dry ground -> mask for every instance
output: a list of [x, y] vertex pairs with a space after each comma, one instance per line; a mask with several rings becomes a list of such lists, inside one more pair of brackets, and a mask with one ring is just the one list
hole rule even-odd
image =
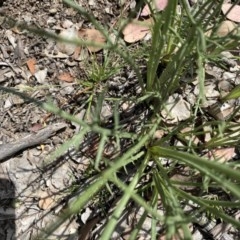
[[[96, 154], [97, 142], [97, 136], [92, 136], [83, 146], [81, 153], [70, 152], [63, 156], [53, 165], [44, 168], [43, 164], [51, 152], [76, 133], [80, 131], [79, 127], [45, 111], [29, 101], [5, 92], [0, 92], [0, 145], [0, 154], [7, 151], [13, 146], [3, 144], [10, 142], [21, 143], [25, 138], [28, 145], [37, 136], [39, 142], [21, 149], [15, 154], [1, 160], [0, 171], [0, 197], [1, 201], [0, 212], [0, 239], [31, 239], [54, 220], [74, 195], [71, 195], [73, 185], [86, 185], [90, 180], [82, 177], [90, 158]], [[98, 94], [106, 85], [106, 81], [101, 81], [89, 86], [85, 82], [93, 80], [94, 75], [89, 76], [89, 68], [93, 67], [91, 57], [86, 49], [82, 56], [60, 52], [55, 41], [29, 33], [10, 24], [1, 16], [1, 12], [18, 21], [23, 21], [29, 24], [57, 33], [72, 26], [79, 28], [89, 28], [93, 25], [84, 19], [79, 13], [65, 5], [59, 0], [44, 0], [40, 1], [30, 0], [2, 0], [0, 4], [0, 85], [7, 87], [13, 87], [40, 101], [51, 98], [57, 106], [81, 119], [86, 111], [87, 101], [93, 92]], [[90, 239], [89, 233], [93, 232], [92, 239], [97, 239], [98, 235], [105, 220], [102, 214], [93, 215], [95, 210], [90, 207], [79, 216], [75, 216], [60, 227], [51, 239]], [[126, 96], [139, 94], [139, 90], [135, 76], [128, 66], [123, 66], [121, 71], [108, 77], [108, 96]], [[98, 21], [108, 28], [113, 27], [120, 15], [120, 7], [117, 1], [77, 0], [79, 4], [88, 10], [91, 10]], [[209, 99], [209, 105], [214, 104], [214, 97], [218, 98], [220, 90], [233, 87], [225, 81], [235, 77], [235, 84], [239, 84], [240, 79], [234, 72], [222, 70], [214, 66], [208, 66], [208, 88], [206, 88]], [[126, 122], [130, 122], [129, 131], [138, 131], [138, 127], [151, 112], [145, 106], [141, 106], [130, 111], [123, 112], [122, 119]], [[142, 209], [138, 209], [133, 206], [128, 206], [133, 209], [132, 214], [128, 214], [115, 233], [115, 239], [127, 239], [133, 220], [140, 217]], [[102, 121], [110, 126], [113, 112], [111, 102], [105, 101], [101, 113]], [[199, 90], [194, 85], [180, 93], [189, 105], [194, 103]], [[128, 14], [130, 8], [134, 5], [134, 1], [128, 1], [124, 7], [124, 15]], [[106, 206], [106, 211], [112, 210], [119, 197], [110, 200], [111, 206]], [[100, 64], [103, 60], [103, 52], [98, 52], [95, 59]], [[239, 65], [236, 61], [228, 63], [228, 69], [233, 68]], [[207, 239], [198, 232], [193, 239]], [[91, 213], [94, 217], [85, 226], [85, 222]], [[146, 232], [151, 228], [149, 220], [145, 225]], [[34, 61], [35, 70], [31, 71], [29, 64]], [[142, 239], [149, 239], [149, 235], [142, 233]], [[123, 147], [127, 148], [130, 142], [123, 142]], [[66, 72], [68, 77], [63, 80], [61, 78]], [[212, 78], [217, 79], [213, 86]], [[111, 149], [111, 143], [107, 146]], [[107, 149], [105, 154], [109, 154]]]

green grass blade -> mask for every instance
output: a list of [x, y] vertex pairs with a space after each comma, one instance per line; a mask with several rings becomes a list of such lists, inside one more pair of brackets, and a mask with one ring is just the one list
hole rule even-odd
[[64, 143], [56, 150], [52, 153], [47, 158], [44, 162], [44, 166], [50, 163], [54, 160], [63, 155], [71, 148], [74, 147], [72, 148], [78, 149], [78, 148], [81, 143], [84, 136], [88, 131], [88, 129], [82, 129], [79, 133], [74, 136], [69, 140]]
[[191, 239], [191, 234], [189, 230], [187, 225], [189, 224], [190, 220], [190, 219], [185, 216], [181, 207], [178, 199], [178, 195], [175, 190], [173, 186], [172, 186], [166, 171], [162, 166], [160, 162], [156, 161], [157, 166], [161, 170], [154, 172], [154, 182], [156, 186], [157, 192], [158, 190], [165, 212], [166, 238], [171, 240], [174, 236], [178, 235], [179, 227], [183, 230], [184, 238], [185, 239]]
[[221, 164], [217, 162], [208, 160], [205, 159], [188, 153], [178, 152], [169, 148], [154, 146], [149, 149], [155, 157], [164, 157], [174, 159], [184, 163], [198, 170], [203, 174], [205, 174], [220, 184], [219, 188], [220, 187], [222, 187], [232, 192], [236, 197], [240, 198], [240, 187], [228, 179], [233, 179], [239, 181], [240, 181], [240, 177], [239, 172], [233, 169], [232, 169], [225, 164]]
[[131, 197], [131, 192], [133, 192], [146, 167], [149, 160], [149, 156], [147, 155], [146, 155], [140, 166], [137, 171], [128, 187], [125, 189], [124, 194], [121, 199], [117, 205], [117, 207], [114, 212], [106, 226], [103, 233], [100, 238], [101, 240], [105, 240], [110, 239], [115, 227], [116, 227], [117, 223], [123, 212], [126, 207], [127, 204]]
[[102, 158], [103, 153], [105, 145], [105, 143], [106, 143], [108, 139], [107, 139], [106, 135], [101, 135], [100, 140], [98, 147], [97, 154], [95, 161], [94, 168], [95, 166], [95, 169], [99, 170], [99, 165]]
[[167, 41], [169, 45], [167, 47], [169, 47], [170, 43], [171, 33], [170, 35], [171, 29], [170, 31], [171, 27], [173, 27], [177, 4], [177, 0], [173, 0], [168, 3], [168, 4], [167, 8], [166, 8], [161, 16], [155, 16], [155, 20], [152, 31], [153, 32], [151, 48], [150, 56], [148, 62], [147, 69], [148, 67], [147, 74], [147, 85], [146, 87], [147, 91], [151, 91], [154, 87], [156, 79], [157, 70], [159, 63], [159, 62], [164, 55], [165, 50], [166, 46], [165, 45]]
[[231, 92], [221, 99], [221, 101], [225, 102], [226, 101], [233, 99], [236, 99], [240, 97], [240, 86], [238, 86], [234, 88]]
[[[149, 133], [145, 135], [140, 139], [139, 138], [139, 142], [126, 152], [123, 156], [118, 159], [112, 164], [110, 168], [101, 173], [94, 183], [93, 183], [83, 191], [83, 194], [82, 194], [78, 197], [76, 199], [61, 215], [53, 224], [51, 224], [49, 228], [45, 230], [45, 233], [43, 233], [43, 236], [47, 236], [54, 231], [60, 226], [72, 215], [78, 213], [93, 196], [102, 189], [107, 182], [112, 178], [117, 171], [119, 169], [127, 165], [128, 164], [133, 162], [143, 156], [145, 153], [142, 151], [135, 155], [133, 154], [137, 152], [138, 152], [153, 134], [156, 131], [157, 123], [156, 123], [149, 132]], [[140, 200], [141, 204], [143, 201]], [[139, 200], [139, 198], [136, 199]], [[42, 235], [39, 236], [42, 237]]]
[[134, 229], [132, 231], [130, 236], [128, 240], [136, 240], [137, 238], [137, 236], [142, 227], [143, 224], [147, 217], [148, 213], [146, 210], [145, 210], [141, 217], [139, 221], [136, 225]]
[[[107, 29], [100, 25], [93, 15], [88, 13], [86, 10], [79, 5], [74, 2], [75, 1], [69, 0], [62, 0], [71, 7], [75, 9], [81, 14], [89, 20], [104, 36], [107, 40], [107, 44], [105, 44], [105, 48], [103, 45], [104, 48], [110, 49], [114, 51], [120, 55], [134, 70], [136, 74], [140, 84], [143, 88], [143, 79], [141, 74], [139, 68], [134, 60], [126, 48], [123, 51], [122, 47], [124, 46], [119, 47], [116, 42], [115, 44], [110, 37], [110, 35], [107, 30]], [[87, 44], [90, 46], [94, 44], [92, 41], [91, 43]]]
[[183, 191], [178, 188], [176, 188], [176, 192], [177, 190], [183, 198], [186, 199], [190, 200], [198, 204], [200, 205], [198, 206], [204, 207], [205, 211], [208, 211], [212, 213], [216, 216], [217, 216], [222, 219], [227, 223], [228, 223], [232, 224], [238, 228], [240, 228], [240, 222], [237, 220], [228, 215], [221, 211], [217, 208], [213, 207], [207, 203], [203, 201], [198, 197], [196, 197], [187, 193]]
[[[157, 219], [153, 218], [152, 217], [151, 226], [151, 239], [153, 240], [157, 239], [157, 223], [158, 223]], [[151, 205], [155, 211], [157, 211], [158, 205], [158, 196], [157, 191], [158, 190], [154, 189], [153, 197], [152, 198]]]

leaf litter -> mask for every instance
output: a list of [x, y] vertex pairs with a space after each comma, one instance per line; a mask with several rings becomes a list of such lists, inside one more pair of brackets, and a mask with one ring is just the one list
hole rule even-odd
[[[40, 90], [34, 91], [32, 96], [42, 100], [48, 95], [53, 96], [60, 106], [74, 112], [87, 100], [85, 96], [79, 100], [74, 94], [74, 89], [67, 93], [53, 85], [59, 85], [59, 80], [63, 82], [60, 86], [70, 83], [74, 80], [72, 73], [80, 79], [84, 76], [81, 61], [88, 59], [88, 54], [81, 59], [80, 55], [84, 53], [83, 47], [72, 44], [60, 43], [55, 44], [34, 38], [23, 38], [24, 45], [21, 45], [27, 58], [23, 61], [28, 66], [20, 66], [19, 62], [23, 56], [17, 55], [17, 61], [12, 57], [15, 49], [19, 47], [17, 39], [20, 32], [10, 28], [5, 33], [7, 38], [2, 40], [2, 46], [6, 50], [4, 54], [0, 53], [0, 57], [5, 61], [11, 60], [12, 65], [11, 74], [5, 75], [3, 81], [6, 86], [19, 86], [19, 83], [31, 87], [40, 87], [44, 84], [51, 84], [50, 91]], [[54, 200], [48, 195], [36, 195], [39, 199], [37, 203], [29, 202], [32, 193], [41, 188], [45, 192], [47, 188], [51, 193], [72, 186], [72, 182], [67, 176], [75, 176], [77, 171], [85, 170], [90, 161], [87, 157], [81, 161], [74, 154], [74, 162], [66, 161], [57, 169], [53, 169], [45, 174], [39, 173], [39, 178], [36, 169], [42, 166], [41, 162], [46, 158], [51, 150], [61, 144], [64, 140], [73, 135], [72, 124], [64, 132], [58, 134], [44, 144], [43, 148], [30, 149], [11, 159], [10, 164], [2, 164], [2, 175], [5, 171], [5, 176], [10, 176], [15, 183], [17, 190], [26, 195], [20, 201], [26, 200], [21, 210], [28, 213], [29, 217], [26, 221], [17, 221], [18, 229], [23, 230], [24, 234], [17, 233], [20, 239], [29, 239], [32, 233], [31, 224], [52, 208]], [[73, 22], [81, 23], [74, 10], [64, 8], [59, 2], [55, 2], [53, 7], [49, 1], [43, 1], [44, 11], [37, 2], [33, 7], [30, 0], [16, 6], [14, 2], [6, 1], [7, 9], [15, 16], [25, 17], [28, 21], [37, 22], [45, 28], [60, 30], [59, 36], [69, 37], [69, 39], [82, 39], [102, 46], [106, 41], [103, 35], [97, 30], [86, 24], [78, 28]], [[43, 122], [60, 121], [52, 116], [46, 118], [47, 112], [22, 103], [17, 106], [10, 101], [6, 108], [1, 107], [3, 121], [1, 134], [3, 134], [3, 143], [14, 140], [16, 133], [26, 133], [33, 126]], [[177, 124], [191, 117], [191, 104], [188, 100], [188, 94], [183, 91], [182, 96], [171, 95], [167, 101], [166, 110], [162, 115], [167, 124]], [[141, 19], [137, 18], [125, 26], [123, 33], [125, 42], [134, 43], [143, 40], [150, 31], [153, 22], [150, 16], [149, 5], [144, 5], [140, 14]], [[103, 7], [98, 3], [91, 1], [91, 4], [83, 3], [84, 7], [91, 7], [105, 27], [109, 21], [105, 17], [113, 18], [112, 13], [116, 5], [106, 2]], [[220, 37], [230, 33], [235, 26], [233, 22], [239, 22], [236, 12], [240, 11], [236, 5], [227, 17], [231, 21], [226, 21], [224, 26], [219, 32]], [[209, 151], [209, 158], [218, 158], [222, 161], [230, 161], [234, 156], [234, 148], [211, 149], [211, 157]], [[122, 79], [114, 78], [115, 83], [119, 80], [118, 91], [122, 94], [130, 90], [134, 82], [132, 77]], [[89, 229], [93, 229], [98, 224], [102, 227], [98, 218], [94, 225], [88, 220], [93, 211], [87, 206], [86, 214], [81, 217], [86, 226], [90, 226]], [[151, 5], [154, 11], [164, 11], [168, 1], [154, 0]], [[206, 85], [208, 97], [218, 98], [217, 91], [218, 83]], [[214, 79], [221, 82], [226, 71], [221, 70], [219, 75], [217, 74], [218, 68], [211, 71], [215, 74]], [[101, 54], [102, 47], [89, 46], [86, 51]], [[70, 226], [73, 235], [77, 236], [77, 229], [79, 225], [75, 223]], [[156, 131], [156, 138], [162, 139], [165, 133]], [[151, 218], [145, 222], [146, 228], [150, 229]], [[37, 184], [29, 187], [29, 180], [35, 180]], [[78, 59], [79, 63], [70, 65], [72, 59]], [[211, 133], [205, 138], [206, 142], [211, 140]], [[73, 101], [74, 97], [80, 103], [75, 106]], [[53, 210], [50, 219], [59, 212]], [[35, 218], [29, 214], [33, 212], [28, 209], [34, 209]], [[48, 221], [41, 221], [43, 227], [47, 225]], [[112, 111], [102, 115], [108, 118]], [[143, 213], [139, 210], [134, 213], [139, 213], [138, 219]], [[229, 5], [222, 8], [224, 14]], [[109, 103], [105, 103], [107, 109], [111, 109]], [[227, 109], [220, 106], [219, 112]], [[185, 134], [190, 129], [185, 129], [181, 132]], [[85, 87], [79, 91], [85, 94]], [[40, 13], [33, 16], [34, 10]], [[197, 145], [200, 139], [193, 140]], [[29, 72], [34, 76], [26, 77]], [[72, 23], [65, 19], [74, 19]], [[231, 89], [225, 88], [227, 94]], [[209, 107], [213, 106], [209, 99]], [[125, 230], [131, 226], [124, 226]], [[112, 88], [117, 87], [113, 83]], [[29, 16], [25, 16], [26, 11]], [[225, 81], [230, 81], [226, 77]], [[93, 145], [89, 143], [91, 149]], [[24, 187], [28, 189], [24, 192]], [[118, 232], [118, 237], [122, 234]], [[42, 18], [43, 14], [47, 17]]]

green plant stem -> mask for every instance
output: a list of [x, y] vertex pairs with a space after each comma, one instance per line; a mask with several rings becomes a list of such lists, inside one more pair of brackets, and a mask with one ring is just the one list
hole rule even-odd
[[240, 177], [239, 172], [232, 169], [225, 164], [219, 164], [218, 162], [206, 160], [206, 159], [187, 153], [177, 152], [176, 151], [166, 147], [155, 146], [148, 149], [152, 152], [153, 156], [160, 157], [164, 157], [174, 159], [187, 164], [195, 169], [199, 170], [202, 174], [204, 174], [208, 176], [220, 184], [219, 187], [222, 187], [229, 190], [230, 191], [238, 198], [240, 198], [240, 190], [239, 186], [238, 186], [231, 181], [228, 180], [231, 179], [239, 181], [240, 181]]
[[134, 190], [146, 167], [149, 160], [149, 155], [147, 154], [141, 164], [136, 173], [131, 181], [131, 183], [127, 186], [121, 199], [117, 205], [117, 206], [104, 230], [103, 234], [102, 234], [100, 239], [102, 240], [106, 240], [111, 238], [112, 233], [118, 222], [118, 220], [121, 216], [130, 198], [131, 198], [131, 194]]

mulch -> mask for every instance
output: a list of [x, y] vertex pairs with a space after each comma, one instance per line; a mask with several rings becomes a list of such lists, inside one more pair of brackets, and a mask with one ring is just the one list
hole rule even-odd
[[[77, 193], [93, 179], [85, 179], [84, 173], [91, 161], [96, 155], [98, 145], [99, 135], [92, 133], [88, 134], [79, 149], [71, 148], [66, 149], [54, 163], [50, 163], [50, 154], [62, 144], [82, 130], [75, 122], [64, 120], [58, 116], [50, 113], [39, 104], [50, 99], [56, 106], [81, 120], [88, 109], [87, 101], [93, 96], [93, 113], [96, 109], [103, 90], [108, 99], [103, 101], [100, 117], [102, 126], [110, 129], [114, 129], [113, 118], [114, 106], [115, 102], [110, 99], [120, 97], [126, 100], [119, 103], [120, 122], [123, 129], [133, 132], [140, 132], [143, 125], [151, 114], [151, 110], [144, 104], [133, 104], [131, 99], [142, 93], [134, 73], [128, 66], [124, 66], [121, 70], [114, 75], [109, 76], [108, 80], [95, 83], [89, 87], [88, 81], [90, 81], [87, 67], [91, 66], [93, 56], [85, 49], [83, 56], [76, 56], [60, 52], [55, 41], [48, 38], [30, 33], [17, 27], [15, 23], [24, 21], [27, 25], [43, 28], [58, 34], [63, 29], [72, 26], [79, 28], [91, 28], [92, 24], [85, 19], [75, 10], [69, 7], [60, 0], [51, 1], [19, 0], [14, 1], [2, 0], [0, 4], [0, 85], [7, 88], [13, 88], [36, 100], [38, 104], [5, 91], [0, 91], [0, 163], [0, 200], [2, 204], [0, 208], [0, 239], [32, 239], [57, 218], [67, 204], [75, 197], [74, 193], [69, 195], [69, 189], [75, 188]], [[88, 205], [80, 216], [73, 216], [54, 232], [58, 239], [97, 239], [106, 221], [101, 212], [96, 206]], [[78, 4], [92, 13], [99, 22], [110, 30], [115, 24], [121, 13], [120, 1], [114, 1], [78, 0]], [[141, 217], [143, 209], [131, 203], [122, 218], [114, 233], [114, 239], [127, 239], [128, 233], [135, 221]], [[231, 86], [224, 84], [230, 76], [222, 77], [226, 72], [214, 66], [208, 65], [209, 100], [206, 112], [217, 101], [211, 98], [220, 84], [227, 88], [233, 88], [235, 83]], [[193, 105], [199, 92], [195, 83], [189, 88], [182, 88], [182, 93], [173, 95], [174, 100], [184, 98], [183, 104]], [[127, 150], [133, 141], [122, 139], [122, 149], [114, 152], [114, 137], [109, 142], [104, 153], [110, 159]], [[118, 199], [120, 193], [116, 191], [116, 197], [109, 196], [109, 200], [103, 210], [111, 213]], [[142, 233], [142, 239], [151, 239], [148, 233], [151, 229], [151, 218], [147, 216]], [[103, 61], [104, 54], [102, 50], [93, 57], [100, 65]], [[123, 13], [128, 14], [135, 1], [127, 2]], [[137, 166], [131, 166], [128, 170], [128, 179], [132, 176]], [[143, 78], [145, 70], [144, 60], [139, 60], [142, 66]], [[201, 234], [197, 234], [194, 239], [205, 239]], [[5, 19], [6, 15], [17, 22], [10, 22]], [[219, 81], [212, 83], [213, 78]]]

